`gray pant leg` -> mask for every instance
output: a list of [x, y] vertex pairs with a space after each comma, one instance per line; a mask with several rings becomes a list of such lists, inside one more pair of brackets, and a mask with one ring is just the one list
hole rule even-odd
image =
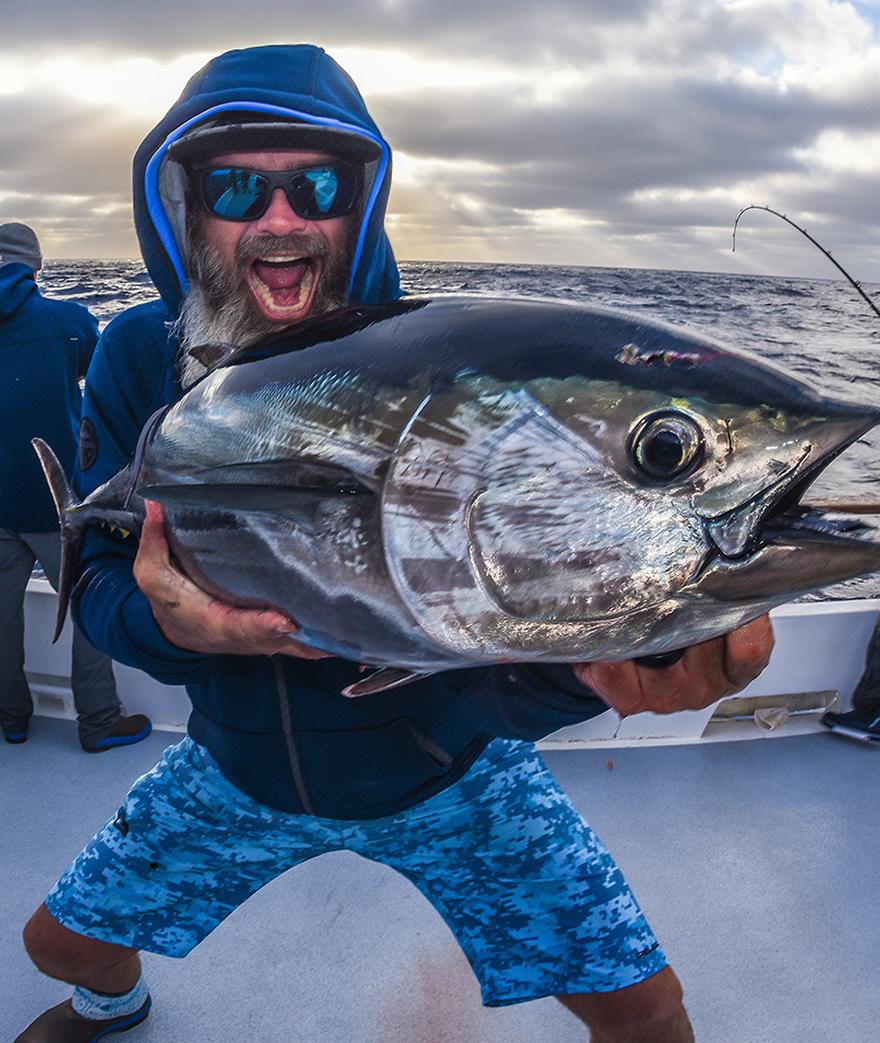
[[876, 626], [867, 651], [865, 670], [853, 694], [853, 706], [863, 717], [873, 718], [880, 714], [880, 618]]
[[0, 528], [0, 725], [10, 730], [25, 726], [33, 711], [33, 702], [24, 671], [24, 622], [23, 601], [34, 561], [34, 554], [15, 532]]
[[[120, 706], [110, 659], [92, 646], [78, 628], [73, 626], [71, 684], [78, 721], [80, 738], [86, 742], [95, 742], [107, 736], [115, 724], [120, 712]], [[56, 532], [49, 533], [22, 534], [22, 538], [35, 554], [54, 589], [58, 587], [60, 563], [60, 535]]]

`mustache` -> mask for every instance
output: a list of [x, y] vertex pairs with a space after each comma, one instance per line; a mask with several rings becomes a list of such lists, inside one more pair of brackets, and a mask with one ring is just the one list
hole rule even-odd
[[236, 262], [243, 263], [278, 254], [288, 254], [304, 256], [313, 256], [325, 262], [329, 256], [329, 244], [323, 236], [302, 232], [292, 232], [280, 237], [267, 234], [244, 235], [236, 245], [235, 256]]

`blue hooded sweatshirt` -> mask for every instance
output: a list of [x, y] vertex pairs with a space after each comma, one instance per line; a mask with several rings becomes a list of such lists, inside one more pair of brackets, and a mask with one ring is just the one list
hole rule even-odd
[[[209, 749], [230, 781], [259, 802], [285, 811], [346, 819], [379, 818], [423, 801], [461, 777], [493, 736], [535, 738], [603, 711], [606, 705], [577, 683], [570, 668], [481, 668], [447, 672], [376, 696], [351, 700], [339, 691], [361, 676], [357, 664], [338, 659], [310, 661], [286, 657], [208, 656], [177, 648], [163, 636], [132, 576], [133, 542], [93, 532], [87, 540], [75, 601], [79, 622], [92, 642], [117, 660], [143, 669], [162, 682], [185, 684], [193, 706], [188, 725], [190, 736]], [[78, 483], [83, 496], [124, 466], [133, 452], [143, 424], [155, 410], [182, 394], [175, 370], [176, 344], [167, 331], [185, 292], [185, 268], [176, 230], [186, 227], [172, 200], [183, 198], [166, 148], [185, 131], [224, 112], [252, 111], [344, 128], [367, 137], [380, 147], [379, 158], [367, 169], [364, 214], [350, 285], [350, 299], [357, 303], [375, 303], [399, 297], [397, 269], [383, 225], [390, 180], [390, 153], [349, 76], [321, 49], [309, 46], [272, 46], [229, 52], [216, 58], [190, 80], [177, 104], [143, 142], [134, 159], [135, 220], [144, 258], [162, 300], [129, 309], [107, 326], [91, 367], [83, 412], [88, 435], [81, 447]]]
[[73, 469], [81, 403], [79, 378], [85, 374], [98, 338], [98, 323], [82, 304], [44, 299], [36, 284], [33, 271], [25, 264], [11, 263], [0, 266], [0, 471], [0, 528], [21, 532], [49, 532], [58, 529], [57, 514], [30, 439], [38, 435], [51, 445], [68, 472]]

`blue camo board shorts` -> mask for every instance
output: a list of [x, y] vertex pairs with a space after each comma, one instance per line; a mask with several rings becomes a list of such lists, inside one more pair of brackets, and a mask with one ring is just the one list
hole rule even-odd
[[666, 966], [666, 959], [614, 860], [578, 813], [530, 742], [493, 740], [465, 776], [444, 791], [414, 807], [386, 817], [366, 820], [341, 820], [286, 813], [258, 804], [226, 779], [207, 750], [188, 738], [166, 750], [159, 764], [135, 783], [118, 814], [91, 840], [51, 890], [46, 902], [54, 919], [75, 932], [109, 942], [174, 957], [185, 956], [247, 898], [287, 869], [328, 851], [347, 850], [392, 867], [413, 882], [443, 917], [464, 951], [480, 983], [484, 1004], [492, 1007], [557, 994], [611, 991], [643, 981]]

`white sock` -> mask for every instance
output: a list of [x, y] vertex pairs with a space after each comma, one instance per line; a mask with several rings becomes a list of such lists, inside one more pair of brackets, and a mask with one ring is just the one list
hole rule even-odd
[[145, 1003], [149, 995], [148, 988], [142, 975], [133, 988], [127, 992], [117, 995], [98, 993], [80, 986], [76, 986], [71, 1002], [74, 1011], [82, 1017], [92, 1020], [108, 1020], [137, 1012]]

